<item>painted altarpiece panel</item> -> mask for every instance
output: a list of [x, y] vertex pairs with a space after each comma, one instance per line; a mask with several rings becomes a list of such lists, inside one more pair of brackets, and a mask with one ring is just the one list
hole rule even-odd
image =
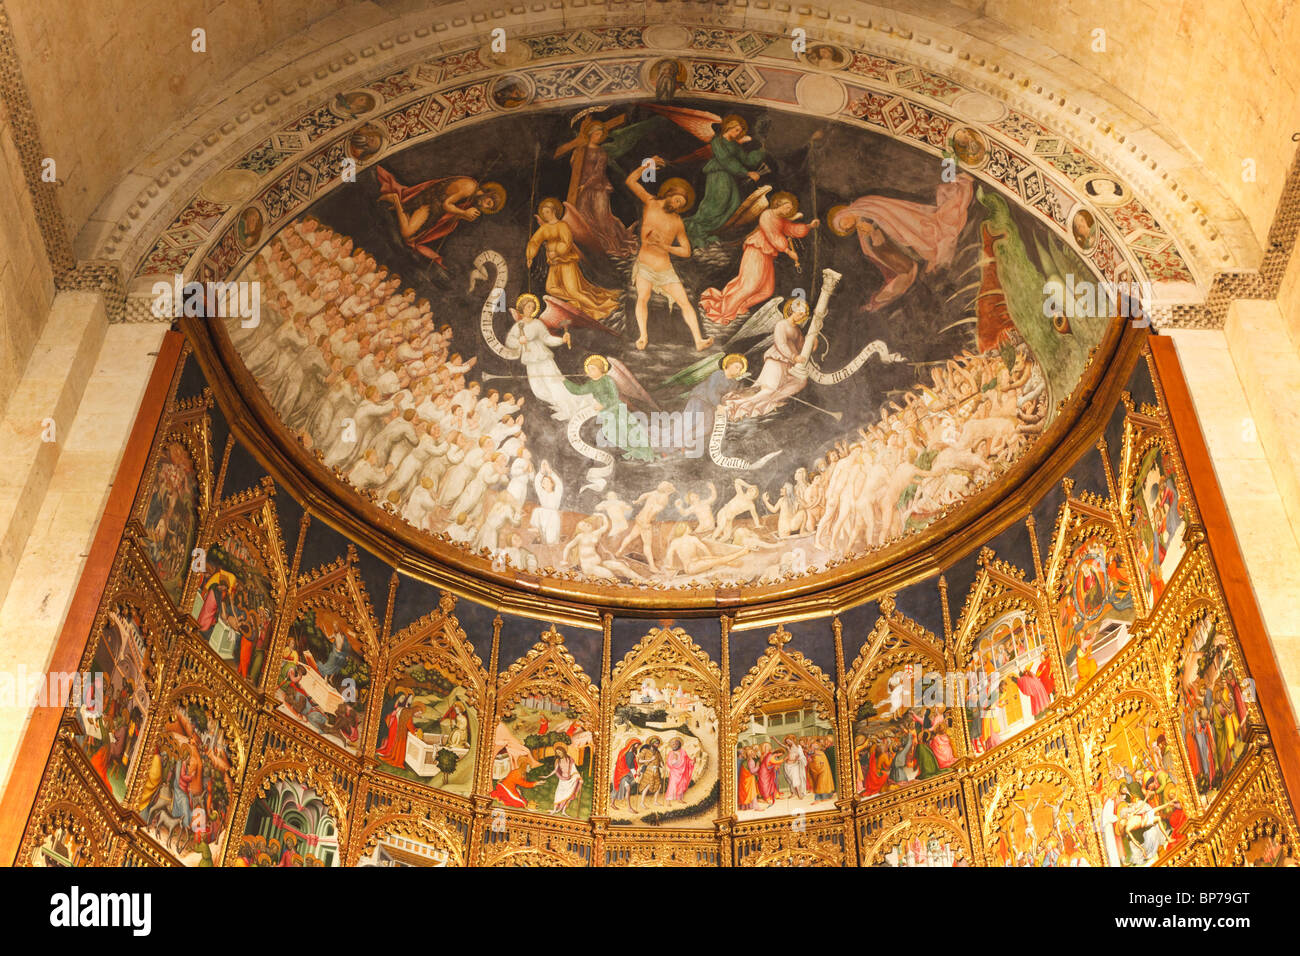
[[839, 754], [834, 690], [830, 678], [800, 652], [786, 647], [792, 636], [781, 625], [769, 638], [769, 646], [732, 694], [730, 727], [735, 738], [731, 772], [735, 774], [736, 811], [739, 821], [758, 820], [774, 816], [801, 815], [834, 809], [838, 798], [837, 765]]
[[160, 694], [174, 628], [170, 603], [160, 590], [148, 556], [131, 541], [122, 547], [110, 579], [117, 581], [96, 615], [93, 635], [79, 669], [82, 675], [102, 675], [102, 692], [96, 683], [94, 694], [84, 694], [68, 707], [72, 744], [85, 755], [90, 768], [116, 802], [124, 803], [140, 762], [141, 746]]
[[600, 725], [600, 691], [564, 646], [562, 634], [551, 625], [529, 652], [499, 676], [491, 765], [491, 796], [495, 806], [574, 820], [586, 820], [591, 814], [597, 731]]
[[1128, 552], [1109, 503], [1085, 492], [1080, 498], [1068, 497], [1059, 512], [1046, 574], [1046, 588], [1065, 673], [1072, 691], [1077, 693], [1132, 640], [1134, 621], [1141, 612], [1135, 595]]
[[608, 815], [613, 825], [687, 827], [712, 827], [720, 802], [722, 764], [719, 757], [721, 670], [681, 627], [653, 627], [614, 669], [608, 694], [611, 700], [610, 767]]
[[978, 822], [984, 865], [1029, 867], [1052, 866], [1095, 866], [1099, 863], [1098, 843], [1084, 785], [1076, 767], [1075, 754], [1077, 750], [1068, 726], [1053, 720], [1028, 732], [1020, 742], [966, 781], [968, 821], [973, 833]]
[[859, 800], [875, 798], [947, 775], [965, 753], [962, 713], [963, 687], [951, 679], [940, 642], [923, 628], [897, 613], [891, 600], [885, 600], [878, 620], [848, 673], [847, 692], [854, 796]]
[[1020, 735], [1046, 716], [1046, 712], [1064, 695], [1059, 679], [1062, 669], [1051, 630], [1042, 628], [1042, 594], [1024, 580], [1023, 572], [996, 558], [987, 547], [980, 555], [980, 570], [967, 598], [954, 634], [955, 664], [964, 671], [965, 714], [971, 757], [984, 755]]
[[119, 851], [119, 840], [112, 822], [115, 815], [102, 788], [91, 782], [85, 762], [66, 745], [60, 744], [47, 766], [41, 790], [28, 822], [25, 834], [17, 855], [17, 864], [44, 867], [79, 867], [112, 865]]
[[860, 805], [857, 819], [860, 865], [876, 867], [971, 867], [974, 858], [963, 812], [963, 791], [960, 781], [948, 776], [903, 792], [895, 791], [865, 805]]
[[445, 597], [439, 609], [412, 623], [385, 642], [383, 694], [374, 695], [369, 723], [373, 740], [369, 747], [383, 772], [454, 794], [469, 795], [474, 785], [486, 699], [486, 672], [456, 618], [450, 613], [455, 601]]
[[257, 701], [248, 686], [215, 661], [209, 647], [191, 633], [182, 636], [176, 649], [175, 665], [167, 676], [168, 686], [144, 744], [142, 767], [135, 779], [126, 807], [142, 822], [134, 845], [143, 852], [156, 853], [187, 866], [219, 866], [230, 841], [229, 834], [258, 717]]
[[276, 623], [287, 592], [288, 571], [285, 548], [274, 503], [275, 484], [268, 476], [256, 486], [219, 501], [209, 527], [205, 527], [201, 539], [203, 562], [195, 559], [181, 605], [195, 623], [200, 636], [214, 653], [254, 689], [259, 688], [266, 673]]
[[370, 777], [357, 802], [362, 817], [347, 857], [348, 865], [384, 867], [462, 867], [468, 865], [468, 847], [472, 816], [467, 805], [459, 806], [430, 801], [417, 785], [402, 781]]
[[277, 711], [352, 754], [357, 753], [363, 737], [363, 722], [369, 702], [373, 669], [378, 661], [377, 624], [357, 566], [356, 549], [349, 544], [348, 554], [313, 572], [300, 576], [290, 615], [282, 618], [281, 631], [274, 646], [274, 686], [267, 685], [278, 705]]
[[1156, 608], [1175, 576], [1189, 548], [1189, 530], [1200, 522], [1178, 457], [1172, 453], [1164, 430], [1163, 413], [1157, 407], [1145, 405], [1136, 411], [1126, 393], [1124, 397], [1129, 411], [1125, 421], [1120, 473], [1120, 512], [1128, 529], [1136, 583], [1148, 613]]
[[213, 492], [210, 423], [207, 412], [213, 401], [209, 393], [191, 399], [177, 401], [154, 443], [145, 472], [150, 477], [142, 485], [134, 513], [136, 535], [165, 593], [179, 606], [201, 525], [209, 510]]

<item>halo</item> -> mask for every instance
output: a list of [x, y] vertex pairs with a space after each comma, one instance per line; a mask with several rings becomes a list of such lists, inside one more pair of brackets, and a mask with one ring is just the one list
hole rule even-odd
[[732, 125], [739, 125], [742, 136], [748, 134], [749, 128], [747, 121], [738, 114], [727, 114], [718, 125], [720, 132], [724, 132]]
[[658, 198], [663, 199], [670, 195], [675, 194], [682, 196], [685, 201], [685, 205], [681, 211], [685, 212], [693, 207], [695, 200], [695, 191], [689, 182], [679, 177], [671, 177], [663, 182], [658, 191]]
[[480, 190], [484, 193], [491, 196], [496, 200], [495, 204], [495, 208], [490, 211], [483, 210], [484, 214], [492, 215], [499, 211], [504, 207], [507, 194], [505, 189], [500, 183], [494, 182], [487, 182], [480, 185]]
[[522, 306], [527, 301], [532, 301], [536, 311], [540, 311], [540, 301], [537, 296], [531, 293], [524, 293], [519, 296], [516, 301], [516, 311], [522, 313]]
[[837, 236], [843, 237], [848, 235], [853, 231], [853, 227], [843, 228], [839, 223], [840, 215], [848, 209], [847, 204], [839, 204], [831, 207], [826, 216], [826, 222], [830, 231]]
[[791, 319], [797, 324], [801, 324], [809, 319], [811, 312], [811, 308], [806, 299], [796, 297], [792, 297], [786, 301], [782, 308], [782, 313], [785, 318], [790, 319], [794, 307], [796, 303], [801, 303], [804, 307], [804, 311], [801, 317]]
[[596, 354], [592, 354], [585, 359], [583, 365], [584, 370], [594, 362], [600, 367], [602, 374], [608, 373], [610, 366], [608, 360], [602, 355]]
[[748, 371], [748, 362], [746, 357], [740, 353], [731, 353], [724, 356], [720, 363], [720, 367], [725, 370], [729, 364], [739, 361], [742, 367], [742, 374]]

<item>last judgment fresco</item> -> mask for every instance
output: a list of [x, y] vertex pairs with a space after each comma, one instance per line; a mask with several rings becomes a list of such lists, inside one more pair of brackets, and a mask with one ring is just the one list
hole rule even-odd
[[243, 273], [264, 288], [262, 322], [251, 328], [229, 322], [229, 336], [278, 417], [326, 467], [414, 527], [519, 571], [639, 585], [763, 584], [862, 555], [919, 531], [1006, 471], [1041, 435], [1077, 384], [1107, 327], [1108, 304], [1089, 310], [1044, 292], [1093, 273], [1073, 248], [978, 177], [989, 153], [977, 130], [957, 128], [939, 156], [845, 124], [760, 108], [719, 115], [717, 103], [676, 99], [500, 116], [367, 164], [377, 150], [353, 136], [358, 174], [270, 238]]
[[[68, 698], [26, 821], [16, 859], [38, 866], [1036, 866], [1297, 865], [1300, 842], [1280, 739], [1288, 720], [1266, 639], [1220, 571], [1223, 551], [1172, 395], [1144, 323], [1112, 327], [1119, 304], [1076, 295], [1136, 277], [1192, 281], [1170, 238], [1127, 186], [1063, 138], [1009, 108], [999, 122], [964, 118], [1000, 105], [944, 75], [822, 42], [790, 55], [788, 38], [663, 25], [532, 37], [510, 66], [476, 46], [337, 92], [206, 182], [213, 196], [250, 190], [238, 206], [196, 195], [136, 271], [138, 281], [240, 278], [260, 293], [260, 322], [179, 311], [157, 382], [171, 375], [122, 531], [83, 639], [79, 669], [103, 678]], [[759, 588], [864, 557], [824, 591]], [[677, 589], [714, 589], [707, 607]]]

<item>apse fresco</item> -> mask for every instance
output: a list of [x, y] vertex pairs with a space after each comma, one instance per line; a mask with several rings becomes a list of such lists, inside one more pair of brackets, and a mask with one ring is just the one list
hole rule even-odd
[[1057, 603], [1058, 633], [1067, 671], [1075, 688], [1083, 686], [1125, 646], [1130, 638], [1130, 626], [1136, 617], [1130, 581], [1120, 549], [1098, 534], [1080, 543], [1066, 564], [1063, 575], [1063, 590]]
[[436, 665], [418, 660], [402, 667], [394, 675], [384, 696], [377, 742], [376, 757], [384, 771], [453, 792], [468, 793], [472, 785], [475, 749], [478, 745], [479, 724], [471, 693]]
[[[614, 102], [579, 110], [510, 112], [528, 77], [493, 87], [503, 114], [365, 165], [375, 150], [361, 150], [358, 177], [271, 236], [243, 274], [263, 283], [264, 318], [255, 328], [227, 327], [239, 354], [283, 424], [351, 486], [383, 504], [413, 527], [521, 571], [628, 585], [679, 587], [770, 583], [868, 553], [921, 530], [1007, 470], [1044, 432], [1078, 381], [1110, 320], [1044, 305], [1066, 276], [1093, 276], [1075, 250], [962, 166], [987, 162], [989, 145], [978, 132], [959, 127], [943, 145], [952, 162], [845, 123], [749, 106], [731, 114], [710, 101]], [[848, 55], [828, 46], [814, 67], [833, 71]], [[656, 73], [671, 88], [674, 66]]]

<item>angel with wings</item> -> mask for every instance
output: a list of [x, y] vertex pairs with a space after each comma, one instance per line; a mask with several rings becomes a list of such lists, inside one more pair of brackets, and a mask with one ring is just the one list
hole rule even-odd
[[799, 362], [805, 342], [803, 327], [809, 317], [809, 304], [804, 298], [793, 298], [784, 301], [778, 296], [757, 310], [733, 338], [733, 342], [764, 336], [755, 348], [767, 344], [761, 370], [753, 386], [740, 392], [733, 392], [724, 399], [729, 418], [734, 420], [763, 415], [783, 405], [807, 385], [807, 377], [792, 375], [792, 370]]
[[626, 112], [608, 119], [596, 116], [606, 107], [593, 107], [579, 113], [570, 122], [577, 125], [577, 136], [555, 149], [556, 160], [568, 154], [572, 169], [562, 213], [563, 220], [569, 225], [579, 246], [590, 254], [603, 254], [611, 258], [629, 258], [637, 253], [637, 238], [634, 229], [623, 224], [613, 213], [610, 204], [611, 185], [607, 172], [611, 166], [621, 175], [625, 175], [616, 163], [648, 132], [664, 123], [663, 117], [657, 117], [628, 125]]
[[624, 460], [655, 461], [656, 454], [644, 425], [644, 416], [633, 415], [623, 400], [624, 396], [657, 411], [658, 406], [624, 364], [615, 358], [594, 354], [587, 357], [583, 367], [588, 381], [576, 383], [565, 380], [564, 387], [575, 398], [594, 399], [600, 406], [601, 443], [608, 447], [622, 448]]
[[748, 121], [736, 114], [720, 117], [710, 112], [660, 104], [648, 104], [648, 108], [664, 116], [705, 143], [699, 150], [674, 162], [682, 162], [708, 157], [703, 169], [705, 176], [704, 194], [697, 210], [685, 223], [687, 237], [694, 248], [712, 245], [719, 241], [717, 235], [741, 206], [740, 182], [747, 178], [757, 183], [760, 178], [766, 153], [761, 147], [745, 148], [750, 141]]
[[561, 346], [570, 347], [571, 339], [568, 330], [558, 336], [539, 314], [541, 304], [535, 295], [525, 294], [520, 296], [511, 312], [514, 322], [506, 338], [506, 347], [511, 350], [518, 350], [519, 360], [524, 364], [530, 388], [536, 397], [551, 406], [554, 418], [562, 421], [570, 418], [586, 407], [590, 400], [582, 395], [576, 395], [565, 388], [565, 378], [555, 361], [552, 350]]
[[567, 220], [561, 220], [565, 209], [557, 198], [547, 198], [540, 204], [537, 215], [538, 227], [526, 245], [526, 261], [530, 267], [539, 250], [545, 249], [547, 264], [546, 291], [552, 296], [566, 302], [585, 315], [597, 321], [607, 318], [619, 305], [619, 293], [615, 290], [603, 288], [588, 280], [581, 270], [580, 263], [581, 256], [575, 245], [574, 233]]

